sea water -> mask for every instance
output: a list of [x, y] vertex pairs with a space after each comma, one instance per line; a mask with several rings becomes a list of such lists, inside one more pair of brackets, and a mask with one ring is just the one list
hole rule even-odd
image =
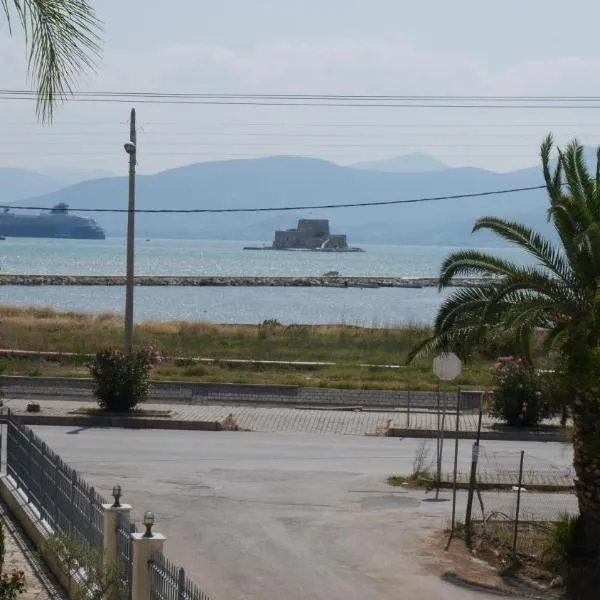
[[[365, 289], [350, 288], [204, 287], [135, 287], [135, 320], [200, 320], [221, 323], [259, 323], [267, 319], [276, 319], [283, 323], [341, 323], [374, 326], [394, 325], [409, 322], [430, 323], [447, 292], [439, 293], [436, 288], [387, 288]], [[204, 276], [318, 276], [330, 271], [337, 271], [343, 276], [433, 277], [438, 276], [441, 263], [448, 254], [459, 249], [439, 246], [364, 245], [365, 253], [339, 253], [244, 251], [245, 242], [193, 240], [136, 239], [135, 270], [137, 275]], [[125, 275], [126, 242], [123, 237], [99, 241], [8, 238], [0, 243], [0, 272], [18, 274], [93, 275]], [[122, 313], [124, 309], [124, 289], [119, 287], [73, 286], [0, 286], [0, 303], [23, 306], [46, 306], [61, 310], [95, 313]], [[483, 249], [519, 263], [527, 262], [522, 253], [513, 248]]]

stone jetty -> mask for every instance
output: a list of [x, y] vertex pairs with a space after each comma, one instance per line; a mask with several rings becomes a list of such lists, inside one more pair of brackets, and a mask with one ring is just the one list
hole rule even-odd
[[[395, 277], [356, 277], [334, 276], [296, 277], [258, 277], [236, 276], [141, 276], [135, 278], [135, 286], [160, 287], [164, 286], [183, 287], [191, 286], [204, 287], [323, 287], [346, 288], [412, 288], [437, 287], [439, 279], [424, 277], [403, 278]], [[54, 275], [35, 275], [1, 274], [0, 285], [29, 286], [125, 286], [127, 279], [123, 276]], [[456, 286], [466, 286], [482, 282], [477, 279], [461, 279], [454, 282]]]

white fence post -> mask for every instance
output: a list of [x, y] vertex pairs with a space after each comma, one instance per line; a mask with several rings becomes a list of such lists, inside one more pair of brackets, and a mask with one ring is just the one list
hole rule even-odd
[[147, 537], [144, 533], [132, 533], [133, 548], [132, 551], [133, 556], [132, 579], [132, 600], [149, 600], [151, 596], [149, 570], [149, 563], [153, 552], [162, 552], [164, 543], [166, 539], [164, 536], [158, 533], [153, 533], [151, 537]]
[[117, 563], [118, 550], [117, 527], [117, 519], [119, 515], [124, 516], [129, 522], [129, 517], [133, 506], [126, 504], [122, 504], [118, 507], [115, 507], [111, 504], [103, 504], [104, 513], [103, 534], [104, 539], [103, 546], [103, 563], [106, 568]]

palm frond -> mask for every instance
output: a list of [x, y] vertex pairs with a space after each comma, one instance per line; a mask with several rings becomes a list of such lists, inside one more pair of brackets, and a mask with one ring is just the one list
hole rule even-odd
[[543, 141], [541, 147], [541, 159], [544, 178], [548, 194], [552, 203], [561, 196], [562, 182], [562, 164], [559, 158], [553, 174], [551, 171], [551, 154], [554, 144], [551, 132]]
[[523, 267], [514, 273], [497, 282], [495, 289], [494, 303], [501, 301], [516, 302], [520, 301], [519, 294], [530, 294], [547, 299], [557, 304], [568, 306], [574, 311], [583, 299], [574, 289], [539, 269], [534, 267]]
[[549, 352], [563, 345], [564, 342], [568, 336], [572, 326], [570, 321], [564, 320], [556, 325], [548, 331], [544, 339], [544, 351]]
[[585, 162], [583, 153], [585, 149], [574, 139], [568, 146], [566, 151], [563, 155], [566, 182], [569, 190], [569, 196], [572, 201], [579, 209], [588, 222], [592, 221], [598, 216], [591, 211], [594, 206], [595, 187]]
[[596, 151], [596, 173], [595, 177], [596, 189], [597, 193], [600, 189], [600, 147], [598, 147]]
[[438, 335], [450, 330], [458, 325], [463, 325], [468, 322], [470, 326], [475, 326], [481, 322], [487, 305], [495, 292], [491, 286], [478, 285], [468, 286], [469, 287], [458, 288], [451, 293], [442, 303], [434, 321], [434, 332]]
[[526, 251], [558, 277], [570, 285], [574, 285], [576, 283], [569, 265], [565, 258], [564, 252], [557, 248], [540, 234], [520, 223], [494, 217], [484, 217], [477, 220], [473, 228], [473, 232], [484, 229], [491, 231], [505, 240], [520, 247]]
[[450, 285], [455, 277], [462, 277], [490, 275], [507, 275], [518, 269], [517, 265], [509, 261], [475, 250], [464, 250], [450, 254], [443, 262], [440, 271], [439, 285], [440, 289]]
[[28, 49], [28, 68], [35, 81], [37, 92], [37, 113], [42, 122], [48, 122], [52, 120], [56, 103], [65, 100], [72, 92], [76, 76], [87, 70], [94, 70], [100, 53], [99, 38], [101, 30], [101, 24], [88, 0], [0, 0], [2, 8], [10, 25], [11, 21], [11, 6], [25, 32]]
[[472, 285], [454, 289], [442, 303], [435, 318], [433, 335], [412, 350], [410, 360], [438, 351], [456, 351], [458, 355], [468, 356], [488, 341], [507, 340], [519, 345], [522, 356], [530, 361], [531, 340], [539, 331], [546, 331], [545, 342], [547, 349], [560, 347], [563, 352], [586, 343], [587, 338], [582, 339], [578, 327], [594, 314], [600, 271], [600, 148], [597, 154], [598, 164], [593, 178], [585, 164], [582, 146], [574, 140], [563, 153], [559, 148], [556, 168], [551, 168], [552, 135], [542, 142], [541, 152], [542, 164], [550, 205], [548, 215], [559, 237], [560, 245], [556, 245], [537, 232], [517, 222], [491, 217], [479, 218], [473, 230], [486, 229], [522, 249], [537, 261], [535, 266], [525, 266], [476, 250], [463, 250], [450, 254], [440, 267], [440, 289], [451, 285], [457, 276], [501, 275], [495, 279], [474, 281]]

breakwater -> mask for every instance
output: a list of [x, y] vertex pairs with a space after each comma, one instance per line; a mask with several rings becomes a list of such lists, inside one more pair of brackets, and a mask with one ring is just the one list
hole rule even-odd
[[[160, 287], [164, 286], [183, 287], [191, 286], [206, 287], [325, 287], [348, 288], [410, 288], [437, 287], [439, 279], [424, 277], [401, 278], [397, 277], [328, 277], [324, 276], [286, 277], [207, 276], [148, 276], [143, 275], [135, 277], [135, 286]], [[125, 286], [127, 279], [123, 276], [59, 275], [35, 275], [1, 274], [0, 285], [23, 286]], [[481, 282], [476, 279], [459, 279], [454, 282], [454, 286], [465, 286]]]

